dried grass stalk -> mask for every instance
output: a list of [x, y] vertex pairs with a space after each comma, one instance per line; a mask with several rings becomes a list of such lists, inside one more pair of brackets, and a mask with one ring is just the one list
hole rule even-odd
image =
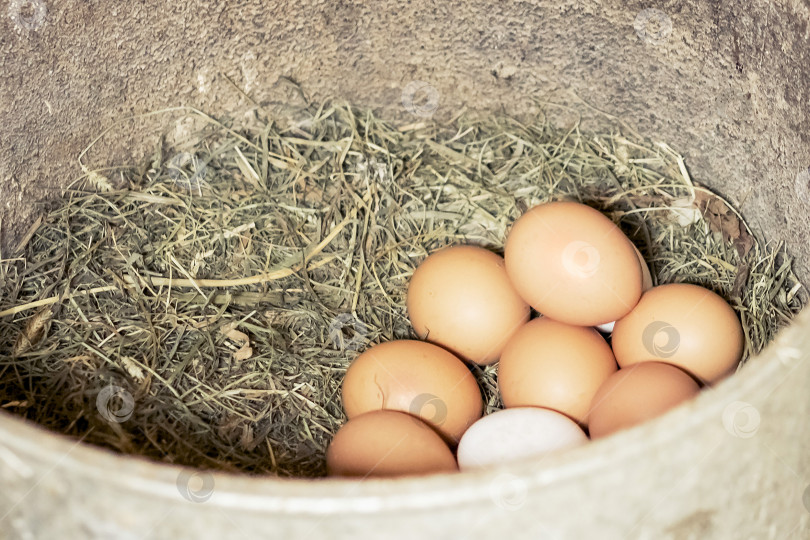
[[[149, 163], [125, 171], [86, 172], [84, 177], [26, 238], [18, 257], [0, 263], [0, 406], [60, 432], [123, 451], [185, 465], [291, 476], [323, 475], [325, 446], [344, 419], [338, 392], [346, 366], [369, 343], [411, 336], [404, 306], [405, 285], [415, 267], [431, 250], [462, 241], [501, 250], [509, 224], [527, 208], [552, 199], [571, 198], [597, 207], [614, 219], [642, 250], [658, 283], [685, 281], [707, 285], [728, 299], [740, 314], [746, 333], [746, 355], [758, 352], [802, 306], [804, 293], [782, 248], [750, 232], [732, 206], [691, 180], [682, 157], [665, 145], [639, 139], [629, 130], [582, 134], [576, 124], [559, 130], [542, 116], [527, 124], [499, 116], [461, 117], [448, 126], [425, 122], [397, 128], [364, 111], [333, 102], [291, 109], [283, 116], [258, 113], [248, 122], [218, 121], [191, 109], [174, 109], [203, 119], [208, 126], [178, 151], [160, 147]], [[135, 400], [131, 418], [112, 424], [98, 411], [98, 397], [110, 384], [124, 389]], [[475, 369], [490, 411], [498, 408], [494, 366]]]

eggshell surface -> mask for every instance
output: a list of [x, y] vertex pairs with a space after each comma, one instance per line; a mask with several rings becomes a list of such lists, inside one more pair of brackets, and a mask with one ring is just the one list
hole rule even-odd
[[504, 404], [507, 408], [528, 406], [543, 407], [563, 413], [580, 424], [584, 424], [593, 396], [606, 378], [618, 369], [612, 352], [605, 340], [594, 328], [573, 326], [543, 316], [524, 325], [507, 344], [501, 357], [498, 368], [498, 385]]
[[505, 251], [506, 270], [518, 293], [534, 308], [550, 318], [573, 325], [594, 326], [614, 321], [626, 315], [639, 300], [642, 288], [642, 269], [632, 243], [612, 221], [598, 211], [583, 204], [572, 202], [553, 202], [534, 207], [517, 220], [508, 234]]
[[651, 274], [650, 269], [647, 263], [641, 253], [635, 245], [631, 243], [635, 252], [641, 268], [642, 276], [642, 292], [646, 291], [653, 287], [653, 283]]
[[475, 246], [454, 246], [439, 250], [426, 258], [414, 272], [409, 284], [407, 296], [407, 310], [413, 327], [419, 337], [448, 349], [464, 360], [483, 365], [495, 362], [509, 338], [530, 317], [530, 307], [518, 294], [507, 275], [503, 258], [483, 248]]
[[612, 337], [612, 345], [618, 364], [623, 367], [646, 361], [656, 361], [668, 363], [678, 366], [706, 383], [716, 382], [732, 372], [742, 358], [744, 347], [744, 336], [741, 324], [735, 312], [727, 302], [714, 292], [699, 286], [687, 284], [668, 284], [656, 287], [645, 292], [638, 304], [627, 316], [616, 322]]
[[477, 382], [465, 364], [451, 353], [433, 344], [414, 340], [398, 340], [375, 345], [357, 357], [347, 370], [342, 387], [342, 398], [345, 411], [350, 419], [366, 412], [383, 409], [400, 411], [413, 414], [437, 429], [449, 443], [457, 443], [464, 431], [482, 415], [483, 405], [481, 394]]
[[[653, 287], [653, 283], [651, 273], [649, 267], [637, 247], [634, 244], [633, 246], [642, 269], [642, 292], [645, 292]], [[603, 333], [612, 333], [615, 325], [615, 321], [598, 325], [596, 325], [597, 330]]]
[[337, 431], [327, 451], [327, 473], [331, 476], [356, 477], [391, 477], [456, 471], [458, 467], [451, 451], [439, 435], [423, 422], [407, 414], [394, 411], [372, 411], [351, 419]]
[[589, 413], [588, 422], [591, 438], [603, 437], [617, 431], [628, 428], [660, 415], [684, 401], [696, 395], [699, 391], [699, 386], [690, 376], [675, 366], [657, 362], [645, 362], [620, 369], [606, 380], [595, 395]]
[[588, 438], [580, 427], [568, 417], [552, 410], [532, 407], [519, 407], [495, 412], [480, 419], [467, 430], [460, 441], [457, 452], [457, 458], [460, 470], [467, 470], [502, 464], [522, 459], [544, 455], [550, 452], [580, 445], [586, 442]]

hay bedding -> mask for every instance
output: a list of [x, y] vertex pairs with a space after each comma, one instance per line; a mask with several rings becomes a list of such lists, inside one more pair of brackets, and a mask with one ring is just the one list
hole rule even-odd
[[[665, 144], [645, 141], [619, 124], [612, 133], [580, 133], [578, 126], [555, 128], [541, 115], [529, 124], [498, 116], [462, 117], [447, 125], [425, 122], [397, 128], [368, 112], [333, 102], [239, 125], [187, 110], [206, 125], [182, 151], [161, 147], [147, 164], [127, 170], [90, 170], [47, 212], [13, 253], [3, 253], [0, 274], [0, 407], [59, 432], [119, 451], [196, 467], [293, 476], [323, 476], [325, 446], [344, 419], [339, 389], [346, 366], [364, 348], [378, 341], [412, 337], [404, 307], [406, 284], [415, 266], [429, 253], [451, 243], [472, 243], [500, 250], [510, 224], [526, 209], [548, 200], [568, 198], [594, 205], [615, 220], [642, 250], [657, 283], [684, 281], [705, 285], [725, 296], [741, 316], [746, 336], [746, 357], [759, 351], [802, 306], [803, 293], [781, 245], [769, 245], [755, 235], [724, 200], [692, 182], [682, 158]], [[497, 409], [496, 367], [475, 368], [489, 410]]]

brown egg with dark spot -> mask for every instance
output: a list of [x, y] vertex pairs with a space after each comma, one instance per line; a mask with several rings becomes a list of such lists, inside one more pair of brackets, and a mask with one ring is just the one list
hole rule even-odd
[[522, 327], [508, 343], [501, 357], [498, 368], [498, 385], [505, 407], [537, 406], [555, 410], [584, 425], [593, 396], [602, 384], [617, 368], [613, 353], [604, 338], [594, 328], [569, 325], [546, 317], [532, 320]]
[[699, 385], [686, 373], [672, 365], [656, 362], [644, 362], [621, 369], [609, 377], [601, 386], [594, 397], [588, 416], [588, 424], [591, 438], [603, 437], [620, 430], [631, 427], [658, 416], [699, 393]]
[[344, 379], [342, 390], [343, 405], [349, 418], [374, 410], [387, 409], [413, 414], [432, 426], [451, 444], [457, 443], [464, 431], [482, 415], [483, 403], [479, 387], [468, 367], [459, 359], [445, 349], [429, 343], [413, 340], [397, 340], [376, 345], [364, 352], [349, 366]]
[[487, 249], [475, 246], [454, 246], [439, 250], [426, 258], [414, 272], [409, 284], [407, 296], [407, 309], [412, 326], [419, 337], [448, 349], [464, 360], [482, 365], [491, 364], [498, 359], [505, 344], [518, 328], [530, 318], [530, 308], [517, 292], [507, 275], [503, 258]]
[[354, 477], [392, 477], [456, 471], [458, 467], [451, 450], [436, 432], [419, 419], [402, 412], [382, 410], [369, 412], [351, 419], [337, 431], [327, 451], [327, 473], [331, 476]]
[[732, 308], [722, 297], [704, 287], [688, 284], [668, 284], [652, 288], [644, 293], [636, 307], [626, 316], [616, 322], [612, 336], [612, 345], [617, 361], [622, 368], [641, 362], [656, 361], [672, 364], [683, 369], [706, 383], [714, 383], [734, 371], [742, 357], [744, 349], [744, 334], [740, 321]]

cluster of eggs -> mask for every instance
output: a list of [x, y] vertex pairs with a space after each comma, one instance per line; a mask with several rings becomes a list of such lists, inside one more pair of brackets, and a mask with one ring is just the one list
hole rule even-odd
[[[597, 210], [576, 202], [552, 202], [532, 208], [514, 223], [507, 238], [504, 257], [477, 246], [451, 246], [429, 255], [415, 271], [408, 286], [407, 309], [413, 329], [423, 340], [401, 340], [377, 344], [361, 354], [348, 368], [342, 388], [343, 404], [349, 420], [339, 429], [326, 452], [329, 475], [362, 477], [416, 474], [483, 467], [576, 446], [659, 415], [733, 371], [743, 355], [744, 333], [735, 312], [720, 296], [703, 287], [686, 284], [653, 285], [648, 267], [636, 247], [613, 222]], [[498, 362], [497, 384], [505, 409], [484, 416], [480, 389], [467, 364], [489, 365]], [[532, 307], [539, 315], [532, 319]]]

